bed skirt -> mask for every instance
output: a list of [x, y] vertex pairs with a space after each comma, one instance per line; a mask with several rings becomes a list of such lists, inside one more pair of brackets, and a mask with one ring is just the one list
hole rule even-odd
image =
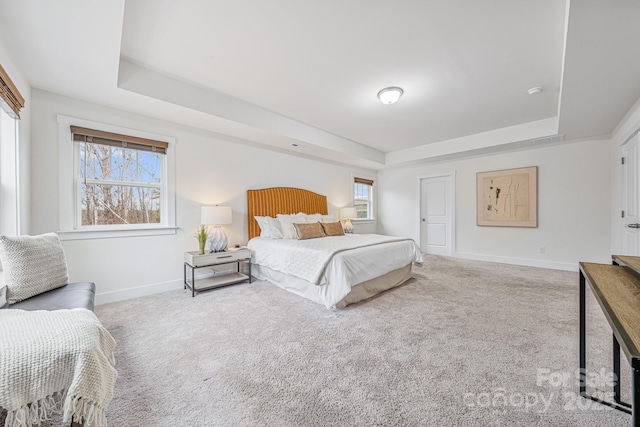
[[[283, 289], [330, 308], [332, 304], [327, 304], [323, 295], [323, 287], [328, 285], [315, 285], [302, 279], [279, 272], [253, 263], [252, 268], [252, 275], [259, 280], [265, 280]], [[400, 285], [411, 278], [412, 262], [404, 267], [389, 272], [381, 276], [358, 284], [353, 286], [350, 293], [348, 294], [333, 307], [337, 308], [343, 308], [349, 305], [362, 301], [389, 289]]]

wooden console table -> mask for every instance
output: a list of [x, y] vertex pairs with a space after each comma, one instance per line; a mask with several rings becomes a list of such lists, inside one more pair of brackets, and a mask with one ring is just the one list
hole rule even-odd
[[[612, 260], [612, 265], [585, 263], [580, 263], [580, 395], [584, 397], [632, 414], [632, 426], [640, 426], [640, 289], [640, 257], [634, 257], [613, 255]], [[586, 288], [586, 282], [588, 282], [613, 332], [613, 340], [614, 402], [606, 401], [587, 394], [586, 389]], [[622, 402], [620, 398], [620, 351], [621, 347], [632, 368], [631, 389], [631, 403]]]

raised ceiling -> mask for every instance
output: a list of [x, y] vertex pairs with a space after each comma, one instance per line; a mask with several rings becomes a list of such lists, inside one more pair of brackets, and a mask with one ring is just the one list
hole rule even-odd
[[[290, 0], [205, 1], [185, 0], [178, 2], [151, 0], [126, 1], [34, 0], [15, 2], [0, 0], [0, 36], [33, 87], [208, 130], [283, 150], [377, 169], [406, 162], [495, 148], [560, 133], [572, 138], [608, 135], [640, 95], [640, 59], [632, 54], [639, 35], [633, 18], [640, 15], [638, 1], [619, 0], [614, 7], [597, 0], [567, 3], [558, 0], [518, 1], [419, 0], [396, 2], [366, 0], [309, 2]], [[396, 105], [383, 105], [375, 96], [381, 87], [401, 86], [405, 93]], [[539, 95], [529, 96], [526, 90], [537, 85], [544, 88]]]

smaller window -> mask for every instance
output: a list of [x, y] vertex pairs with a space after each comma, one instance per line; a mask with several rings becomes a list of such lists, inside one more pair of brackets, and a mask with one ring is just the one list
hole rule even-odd
[[356, 209], [357, 215], [357, 219], [373, 219], [373, 187], [374, 181], [369, 179], [354, 177], [354, 206]]

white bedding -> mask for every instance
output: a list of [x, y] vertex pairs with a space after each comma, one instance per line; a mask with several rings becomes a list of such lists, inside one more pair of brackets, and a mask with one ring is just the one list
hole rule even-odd
[[353, 234], [355, 235], [335, 236], [306, 240], [284, 239], [273, 240], [257, 237], [249, 241], [248, 246], [252, 251], [252, 263], [301, 279], [312, 285], [323, 287], [320, 291], [325, 306], [334, 307], [351, 291], [351, 287], [413, 263], [422, 263], [422, 253], [413, 240], [379, 235]]

